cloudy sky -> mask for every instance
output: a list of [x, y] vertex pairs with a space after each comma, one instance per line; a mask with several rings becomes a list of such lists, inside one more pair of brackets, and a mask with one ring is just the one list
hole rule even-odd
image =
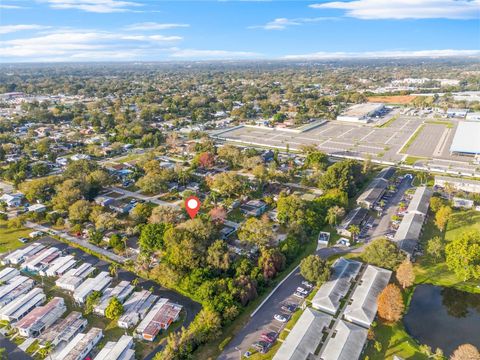
[[153, 61], [240, 59], [315, 59], [364, 57], [453, 56], [480, 56], [480, 0], [352, 0], [348, 1], [222, 0], [171, 1], [159, 0], [0, 0], [0, 62], [65, 61]]

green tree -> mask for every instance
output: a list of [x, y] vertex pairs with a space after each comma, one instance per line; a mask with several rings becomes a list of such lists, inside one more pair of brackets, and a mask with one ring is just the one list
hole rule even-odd
[[435, 236], [427, 242], [426, 253], [436, 262], [438, 262], [444, 259], [445, 254], [445, 246], [444, 242], [440, 236]]
[[470, 279], [480, 279], [480, 232], [476, 231], [470, 231], [463, 233], [447, 244], [445, 248], [446, 258], [446, 263], [449, 269], [455, 272], [456, 275], [466, 281]]
[[130, 216], [132, 219], [136, 224], [145, 223], [150, 216], [152, 212], [152, 208], [147, 204], [143, 203], [137, 203], [135, 207], [130, 211]]
[[349, 226], [348, 231], [351, 233], [352, 239], [355, 242], [357, 238], [361, 231], [359, 227], [360, 226], [354, 225], [353, 224]]
[[307, 280], [320, 286], [329, 279], [330, 275], [330, 268], [326, 261], [317, 255], [310, 255], [303, 259], [300, 264], [300, 272], [303, 277]]
[[435, 217], [435, 223], [437, 227], [440, 231], [444, 231], [447, 223], [452, 213], [452, 209], [448, 206], [443, 206], [436, 212]]
[[362, 255], [362, 259], [368, 263], [382, 267], [392, 269], [396, 269], [405, 257], [400, 251], [395, 243], [389, 240], [384, 238], [380, 238], [373, 241], [367, 245]]
[[345, 209], [341, 207], [337, 206], [334, 206], [329, 208], [327, 212], [326, 221], [331, 225], [337, 225], [338, 218], [344, 217], [345, 213]]
[[260, 220], [254, 217], [250, 217], [243, 224], [238, 231], [238, 237], [240, 241], [257, 245], [258, 246], [270, 246], [274, 238], [274, 234], [271, 226], [268, 221]]
[[223, 271], [227, 270], [230, 266], [230, 256], [227, 245], [223, 240], [217, 240], [207, 249], [207, 263], [214, 268]]
[[284, 269], [285, 265], [285, 256], [277, 249], [271, 249], [261, 248], [261, 255], [258, 261], [258, 266], [262, 269], [264, 278], [268, 280], [274, 278], [277, 274], [279, 272]]
[[89, 201], [83, 200], [78, 200], [69, 207], [69, 220], [74, 223], [82, 223], [88, 221], [91, 210], [91, 206]]
[[142, 251], [151, 252], [161, 249], [163, 245], [164, 241], [164, 236], [165, 232], [169, 227], [169, 225], [162, 223], [157, 224], [146, 224], [142, 229], [139, 239], [139, 245]]
[[105, 310], [105, 316], [107, 319], [114, 320], [118, 320], [120, 317], [124, 312], [123, 304], [121, 303], [117, 297], [112, 297], [109, 302]]
[[102, 293], [98, 291], [94, 291], [87, 296], [84, 310], [87, 315], [92, 313], [95, 306], [96, 305], [98, 304], [101, 298]]

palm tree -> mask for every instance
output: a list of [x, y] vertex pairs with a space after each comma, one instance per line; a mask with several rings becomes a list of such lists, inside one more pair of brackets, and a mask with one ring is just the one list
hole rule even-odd
[[353, 243], [354, 242], [356, 241], [356, 237], [360, 232], [360, 228], [356, 225], [350, 225], [348, 229], [352, 236]]
[[118, 273], [118, 271], [119, 265], [116, 263], [111, 263], [109, 267], [109, 270], [110, 274], [112, 277], [116, 277]]
[[51, 359], [51, 352], [52, 352], [54, 348], [53, 344], [49, 341], [47, 341], [44, 345], [39, 351], [40, 355], [44, 358], [47, 358]]
[[344, 208], [338, 206], [334, 206], [328, 209], [326, 218], [327, 222], [331, 225], [337, 225], [337, 221], [339, 217], [343, 217], [345, 215], [345, 211]]

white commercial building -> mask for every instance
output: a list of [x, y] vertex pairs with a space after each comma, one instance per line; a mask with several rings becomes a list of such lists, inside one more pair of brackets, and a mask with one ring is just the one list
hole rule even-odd
[[450, 147], [450, 152], [453, 153], [469, 155], [475, 155], [480, 154], [480, 122], [462, 121], [458, 123], [458, 124], [452, 143]]
[[337, 120], [342, 121], [364, 123], [368, 123], [372, 117], [376, 116], [380, 112], [386, 107], [383, 103], [364, 103], [362, 104], [357, 104], [350, 107], [345, 111], [341, 115], [337, 116]]

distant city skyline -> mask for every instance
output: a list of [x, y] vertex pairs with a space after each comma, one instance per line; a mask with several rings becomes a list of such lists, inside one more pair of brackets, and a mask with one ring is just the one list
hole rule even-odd
[[96, 0], [2, 0], [0, 7], [0, 62], [105, 61], [172, 61], [181, 60], [300, 59], [412, 57], [480, 56], [480, 0], [433, 0], [413, 1], [409, 0], [297, 1], [254, 0], [236, 1], [228, 0], [206, 1]]

